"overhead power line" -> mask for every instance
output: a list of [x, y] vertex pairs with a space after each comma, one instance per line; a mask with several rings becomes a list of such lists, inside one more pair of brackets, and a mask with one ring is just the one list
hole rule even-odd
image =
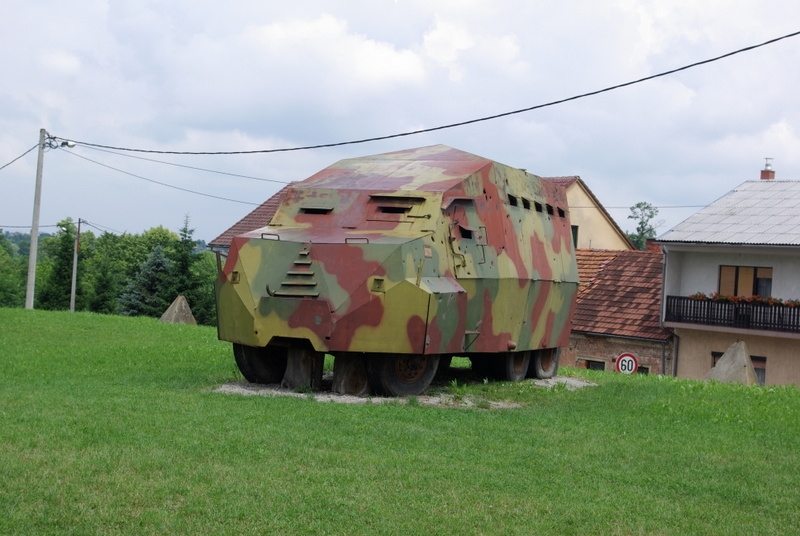
[[[708, 205], [666, 205], [662, 206], [653, 206], [653, 208], [660, 209], [676, 209], [699, 208], [704, 208]], [[570, 210], [577, 209], [595, 209], [598, 207], [595, 205], [588, 206], [570, 206], [569, 208]], [[607, 206], [603, 205], [603, 208], [608, 209], [629, 209], [633, 207], [629, 206]]]
[[266, 182], [272, 182], [282, 184], [287, 184], [293, 181], [285, 180], [270, 179], [239, 174], [235, 173], [199, 167], [181, 164], [123, 153], [94, 146], [87, 145], [86, 148], [119, 156], [172, 166], [228, 176]]
[[83, 224], [96, 229], [102, 232], [112, 232], [118, 235], [123, 233], [114, 229], [95, 223], [90, 222], [82, 219]]
[[259, 203], [248, 202], [205, 193], [173, 185], [138, 175], [94, 160], [76, 153], [70, 151], [66, 153], [95, 164], [135, 178], [163, 186], [193, 194], [216, 199], [254, 206], [258, 206]]
[[634, 85], [687, 70], [760, 48], [786, 39], [800, 35], [800, 30], [761, 43], [745, 47], [725, 54], [631, 81], [562, 99], [507, 112], [449, 124], [407, 132], [340, 142], [305, 146], [270, 149], [239, 151], [177, 151], [142, 149], [119, 147], [92, 143], [66, 138], [56, 138], [60, 140], [72, 142], [83, 146], [132, 152], [162, 154], [195, 155], [233, 155], [287, 152], [344, 146], [403, 137], [453, 128], [478, 123], [553, 106]]
[[[19, 229], [30, 229], [32, 225], [28, 224], [30, 225], [0, 225], [0, 229], [8, 229], [12, 228]], [[50, 225], [42, 225], [38, 226], [41, 228], [52, 227], [59, 227], [58, 225], [54, 224]]]
[[38, 143], [20, 155], [1, 167], [0, 166], [0, 170], [5, 169], [3, 168], [7, 167], [26, 155], [36, 148], [38, 148], [39, 144]]

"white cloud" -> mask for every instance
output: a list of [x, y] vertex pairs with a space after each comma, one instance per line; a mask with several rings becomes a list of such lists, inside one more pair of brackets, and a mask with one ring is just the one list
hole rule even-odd
[[[285, 2], [246, 0], [229, 4], [207, 0], [81, 2], [65, 10], [55, 1], [7, 0], [0, 24], [0, 42], [9, 53], [0, 58], [0, 125], [5, 163], [35, 143], [42, 126], [55, 135], [118, 146], [187, 150], [237, 150], [336, 142], [431, 127], [536, 105], [677, 67], [793, 31], [800, 16], [800, 2], [775, 0], [767, 10], [759, 0], [741, 0], [734, 9], [724, 0], [629, 0], [554, 2], [467, 0], [369, 0]], [[799, 114], [795, 93], [800, 81], [798, 37], [768, 47], [640, 85], [507, 118], [378, 143], [307, 152], [237, 157], [167, 157], [163, 159], [268, 178], [299, 180], [338, 159], [442, 142], [543, 175], [580, 174], [604, 203], [630, 205], [642, 199], [657, 204], [687, 204], [710, 201], [757, 172], [765, 156], [773, 156], [780, 177], [800, 179]], [[210, 239], [248, 209], [149, 185], [51, 150], [46, 156], [43, 219], [93, 218], [110, 227], [137, 230], [160, 224], [180, 226], [183, 213], [191, 212], [200, 238]], [[140, 173], [213, 194], [262, 202], [274, 186], [161, 167], [138, 169]], [[0, 225], [23, 224], [29, 221], [35, 151], [0, 173]], [[156, 192], [157, 200], [139, 196], [139, 192]], [[132, 164], [124, 159], [117, 163], [125, 170]], [[101, 162], [111, 157], [89, 153]]]
[[420, 84], [426, 76], [421, 61], [412, 50], [398, 50], [393, 44], [368, 38], [364, 35], [349, 33], [346, 21], [327, 15], [322, 15], [314, 19], [283, 22], [249, 29], [245, 39], [255, 45], [254, 51], [261, 56], [259, 63], [268, 65], [274, 62], [284, 65], [288, 58], [296, 67], [309, 69], [309, 79], [317, 78], [320, 74], [330, 82], [335, 82], [334, 90], [366, 88], [370, 90], [380, 89], [397, 84]]
[[63, 75], [73, 75], [78, 74], [81, 66], [80, 59], [73, 54], [62, 50], [49, 50], [41, 53], [39, 57], [40, 64], [47, 70], [56, 74]]
[[423, 44], [426, 55], [440, 65], [448, 69], [450, 81], [461, 81], [464, 73], [458, 62], [460, 53], [474, 47], [474, 41], [468, 30], [455, 24], [444, 21], [437, 15], [435, 28], [424, 35]]

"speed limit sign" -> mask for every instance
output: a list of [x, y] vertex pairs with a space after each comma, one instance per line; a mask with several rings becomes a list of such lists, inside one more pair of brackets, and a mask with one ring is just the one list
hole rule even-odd
[[617, 358], [615, 366], [615, 371], [625, 374], [634, 374], [638, 369], [638, 360], [635, 355], [628, 353], [623, 353]]

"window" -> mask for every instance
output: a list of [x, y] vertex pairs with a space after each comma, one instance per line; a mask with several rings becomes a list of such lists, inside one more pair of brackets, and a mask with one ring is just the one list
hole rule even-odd
[[332, 208], [322, 207], [300, 207], [300, 214], [310, 214], [321, 215], [328, 214], [332, 212]]
[[590, 370], [605, 370], [605, 361], [586, 360], [586, 368]]
[[384, 222], [413, 223], [415, 217], [417, 218], [425, 199], [409, 196], [370, 195], [370, 197], [366, 212], [366, 220]]
[[761, 267], [731, 266], [721, 265], [719, 273], [719, 284], [718, 291], [720, 295], [729, 296], [749, 296], [754, 295], [767, 296], [771, 296], [772, 276], [773, 271], [771, 267]]
[[575, 225], [571, 225], [572, 234], [573, 240], [573, 244], [574, 248], [578, 248], [578, 238], [579, 226]]
[[772, 268], [756, 268], [755, 286], [756, 294], [763, 296], [771, 296], [772, 276]]
[[644, 375], [648, 375], [649, 373], [649, 367], [644, 367], [640, 366], [639, 368], [638, 366], [636, 373]]
[[518, 202], [517, 197], [510, 194], [508, 194], [508, 201], [511, 206], [518, 206]]
[[379, 212], [387, 214], [406, 214], [411, 210], [411, 206], [379, 206], [378, 209]]
[[[758, 381], [761, 386], [765, 385], [766, 357], [750, 355], [750, 358], [754, 368]], [[722, 352], [711, 351], [712, 359], [712, 366], [715, 366], [724, 353]]]

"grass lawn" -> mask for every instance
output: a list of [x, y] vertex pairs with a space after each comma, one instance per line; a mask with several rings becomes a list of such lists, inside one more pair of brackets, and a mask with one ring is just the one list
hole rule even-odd
[[795, 387], [760, 388], [571, 370], [600, 385], [575, 391], [536, 388], [530, 383], [479, 383], [451, 387], [461, 396], [521, 402], [523, 408], [499, 410], [438, 408], [413, 404], [351, 405], [318, 402], [308, 398], [238, 396], [212, 392], [220, 384], [239, 379], [228, 344], [217, 341], [215, 329], [162, 324], [155, 320], [87, 314], [0, 309], [0, 534], [345, 534], [797, 534], [800, 521], [800, 393]]

